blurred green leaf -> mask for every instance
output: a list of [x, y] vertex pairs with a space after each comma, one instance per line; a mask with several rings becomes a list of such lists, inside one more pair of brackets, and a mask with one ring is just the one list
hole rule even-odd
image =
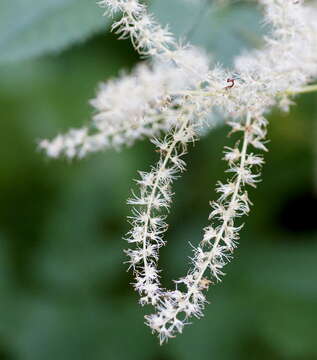
[[105, 28], [109, 20], [102, 16], [102, 10], [97, 7], [95, 0], [2, 0], [0, 4], [0, 62], [20, 61], [28, 58], [45, 54], [58, 52], [77, 42], [83, 41], [93, 34]]
[[230, 6], [215, 6], [210, 2], [205, 1], [197, 5], [197, 2], [186, 2], [183, 0], [154, 0], [151, 9], [161, 22], [169, 25], [172, 31], [179, 38], [183, 38], [196, 45], [204, 47], [206, 50], [215, 54], [216, 60], [225, 65], [230, 65], [233, 57], [240, 53], [242, 49], [249, 49], [260, 45], [262, 32], [261, 25], [261, 15], [254, 3], [246, 3]]

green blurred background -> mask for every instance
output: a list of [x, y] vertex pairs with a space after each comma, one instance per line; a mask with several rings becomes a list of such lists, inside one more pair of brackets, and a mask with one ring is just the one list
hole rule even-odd
[[[144, 324], [143, 315], [151, 310], [140, 308], [130, 284], [132, 279], [126, 268], [123, 249], [128, 245], [121, 239], [128, 229], [126, 218], [130, 210], [125, 203], [138, 170], [147, 170], [157, 157], [148, 141], [139, 142], [133, 148], [96, 154], [80, 161], [49, 160], [37, 150], [37, 141], [89, 122], [92, 112], [87, 100], [93, 97], [98, 83], [118, 74], [122, 68], [129, 70], [139, 59], [128, 41], [119, 41], [106, 29], [110, 19], [103, 18], [93, 0], [0, 0], [0, 110], [1, 114], [0, 177], [0, 360], [102, 360], [180, 360], [184, 359], [251, 360], [310, 360], [317, 359], [317, 233], [316, 224], [317, 186], [316, 181], [317, 97], [313, 93], [300, 97], [288, 116], [276, 111], [270, 116], [269, 148], [263, 173], [263, 182], [250, 193], [254, 206], [241, 235], [241, 243], [222, 283], [209, 290], [210, 303], [202, 320], [194, 320], [182, 335], [161, 347]], [[224, 163], [220, 160], [223, 146], [230, 144], [224, 126], [219, 126], [196, 144], [187, 157], [188, 171], [175, 185], [175, 203], [170, 215], [169, 244], [162, 252], [160, 264], [164, 270], [164, 282], [168, 286], [186, 271], [190, 247], [187, 242], [197, 243], [207, 222], [208, 201], [215, 197], [214, 188], [216, 181], [224, 178]], [[180, 0], [156, 0], [151, 3], [152, 9], [163, 22], [173, 22], [172, 30], [215, 53], [215, 59], [228, 64], [242, 49], [259, 45], [263, 30], [259, 25], [259, 13], [252, 2], [240, 2], [217, 9], [207, 1], [196, 5]]]

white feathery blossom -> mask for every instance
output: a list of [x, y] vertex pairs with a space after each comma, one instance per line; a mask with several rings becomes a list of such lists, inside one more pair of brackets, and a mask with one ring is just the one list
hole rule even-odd
[[177, 45], [174, 37], [167, 27], [163, 27], [158, 23], [156, 21], [152, 15], [147, 12], [146, 6], [142, 4], [137, 0], [101, 0], [98, 4], [106, 9], [106, 14], [112, 15], [117, 12], [121, 12], [122, 16], [120, 20], [116, 22], [112, 25], [112, 29], [117, 34], [119, 34], [121, 39], [130, 38], [136, 49], [144, 55], [158, 56], [169, 53], [169, 47]]
[[[204, 229], [204, 236], [199, 246], [194, 249], [194, 254], [192, 258], [192, 268], [185, 277], [175, 281], [177, 290], [171, 291], [163, 290], [158, 282], [158, 275], [159, 271], [155, 266], [158, 257], [157, 252], [155, 262], [150, 264], [155, 268], [155, 276], [149, 280], [151, 284], [155, 284], [155, 288], [151, 287], [151, 294], [142, 288], [142, 293], [145, 294], [145, 299], [150, 301], [155, 307], [156, 313], [146, 316], [147, 323], [159, 336], [161, 343], [172, 337], [177, 333], [182, 331], [184, 325], [188, 323], [188, 319], [193, 316], [198, 317], [203, 316], [203, 310], [206, 300], [204, 293], [214, 281], [220, 281], [224, 274], [223, 269], [226, 264], [232, 257], [233, 251], [236, 247], [242, 225], [236, 225], [234, 220], [249, 213], [251, 203], [246, 190], [247, 185], [255, 186], [258, 181], [259, 174], [257, 169], [262, 165], [263, 161], [261, 156], [247, 153], [250, 146], [258, 149], [257, 141], [263, 143], [265, 138], [267, 121], [261, 116], [253, 118], [248, 112], [246, 120], [241, 126], [240, 130], [243, 134], [243, 140], [241, 148], [236, 147], [226, 151], [224, 159], [228, 161], [229, 168], [228, 172], [233, 174], [226, 184], [219, 183], [217, 189], [220, 195], [217, 201], [211, 202], [211, 211], [209, 217], [212, 223]], [[147, 277], [146, 267], [142, 265], [138, 272], [144, 273], [143, 278]], [[149, 235], [148, 245], [152, 242]], [[256, 137], [257, 143], [253, 143]], [[232, 155], [228, 160], [228, 154]]]
[[[290, 98], [317, 77], [317, 8], [313, 5], [304, 5], [301, 0], [258, 0], [264, 10], [264, 20], [271, 30], [265, 38], [265, 45], [262, 49], [249, 52], [236, 58], [234, 70], [225, 70], [218, 66], [210, 69], [208, 57], [204, 52], [191, 46], [179, 46], [167, 28], [161, 27], [143, 4], [136, 0], [102, 0], [98, 2], [111, 16], [120, 11], [122, 16], [111, 28], [123, 38], [129, 37], [140, 54], [148, 58], [146, 63], [138, 66], [132, 73], [101, 85], [97, 97], [90, 102], [96, 110], [91, 127], [73, 130], [50, 141], [44, 139], [40, 144], [50, 157], [66, 156], [71, 158], [111, 147], [119, 148], [123, 145], [131, 145], [135, 140], [147, 137], [151, 138], [160, 156], [158, 163], [147, 172], [141, 172], [137, 182], [139, 189], [128, 202], [134, 207], [130, 218], [131, 228], [125, 239], [133, 246], [126, 251], [129, 265], [135, 276], [134, 286], [140, 295], [140, 304], [152, 304], [155, 313], [146, 316], [146, 322], [159, 337], [161, 343], [181, 332], [192, 316], [201, 317], [207, 300], [204, 292], [224, 275], [224, 267], [231, 259], [238, 242], [241, 225], [239, 218], [249, 213], [251, 203], [247, 191], [248, 186], [255, 186], [260, 180], [260, 169], [264, 162], [258, 151], [267, 151], [266, 144], [267, 122], [265, 115], [275, 105], [287, 111], [292, 102]], [[172, 183], [187, 168], [183, 158], [187, 151], [188, 144], [198, 139], [199, 129], [204, 126], [206, 118], [215, 110], [223, 114], [231, 128], [230, 134], [241, 133], [241, 140], [233, 147], [225, 147], [224, 158], [228, 165], [228, 179], [216, 185], [217, 201], [211, 201], [210, 224], [205, 227], [202, 240], [193, 252], [191, 267], [186, 276], [176, 280], [174, 290], [164, 289], [160, 283], [160, 272], [158, 268], [159, 250], [165, 243], [163, 236], [167, 229], [166, 216], [172, 202]]]
[[134, 250], [129, 249], [126, 252], [129, 257], [129, 262], [135, 273], [136, 281], [134, 285], [136, 290], [140, 293], [141, 297], [140, 303], [156, 305], [162, 293], [158, 279], [159, 279], [157, 265], [159, 248], [164, 245], [163, 235], [166, 230], [168, 225], [165, 221], [165, 215], [162, 215], [162, 210], [168, 209], [172, 201], [171, 183], [179, 176], [179, 173], [185, 170], [185, 163], [182, 158], [187, 152], [187, 144], [194, 141], [195, 137], [195, 132], [194, 127], [190, 122], [190, 114], [180, 114], [179, 121], [173, 132], [165, 137], [162, 141], [155, 139], [153, 141], [160, 155], [160, 159], [156, 166], [152, 168], [150, 172], [140, 172], [140, 179], [136, 181], [140, 187], [140, 192], [127, 201], [135, 207], [134, 213], [131, 219], [132, 230], [127, 234], [127, 241], [136, 245]]
[[[149, 65], [142, 63], [128, 76], [124, 74], [119, 78], [101, 84], [96, 98], [90, 102], [96, 111], [90, 128], [73, 129], [64, 135], [60, 135], [51, 141], [47, 140], [40, 141], [40, 146], [51, 157], [57, 157], [63, 155], [69, 158], [86, 156], [88, 153], [100, 151], [109, 148], [119, 149], [124, 145], [132, 145], [135, 140], [159, 135], [160, 131], [167, 131], [174, 125], [177, 118], [178, 108], [181, 104], [186, 107], [182, 94], [185, 89], [195, 89], [200, 86], [201, 81], [196, 74], [174, 64], [155, 62]], [[195, 59], [199, 58], [200, 62], [197, 68], [201, 73], [208, 70], [208, 58], [201, 52], [194, 48], [182, 49], [182, 61], [187, 64], [194, 65]]]

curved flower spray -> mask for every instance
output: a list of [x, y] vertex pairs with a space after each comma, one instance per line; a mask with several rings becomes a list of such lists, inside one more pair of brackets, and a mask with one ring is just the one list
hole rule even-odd
[[[234, 70], [225, 70], [218, 66], [211, 67], [208, 56], [204, 51], [190, 45], [179, 45], [167, 28], [162, 27], [138, 0], [102, 0], [98, 3], [111, 15], [121, 13], [121, 18], [113, 24], [112, 29], [122, 38], [130, 38], [137, 51], [147, 58], [147, 62], [136, 67], [132, 73], [101, 85], [97, 97], [90, 102], [96, 111], [90, 128], [74, 129], [49, 141], [44, 139], [39, 145], [52, 157], [65, 156], [69, 158], [82, 157], [92, 152], [134, 144], [135, 140], [147, 137], [151, 139], [160, 155], [159, 161], [147, 172], [140, 172], [137, 182], [140, 190], [127, 201], [134, 207], [130, 219], [131, 229], [125, 238], [132, 246], [126, 251], [135, 279], [134, 288], [140, 295], [141, 305], [152, 304], [154, 313], [146, 316], [146, 322], [159, 337], [161, 343], [181, 332], [192, 316], [201, 317], [206, 303], [205, 291], [215, 282], [221, 280], [224, 266], [229, 262], [239, 239], [239, 232], [242, 227], [239, 218], [249, 213], [251, 203], [247, 191], [248, 186], [255, 186], [260, 177], [260, 169], [264, 162], [260, 152], [266, 151], [265, 142], [268, 122], [264, 116], [275, 105], [286, 111], [292, 103], [291, 98], [294, 94], [306, 91], [303, 87], [317, 77], [317, 10], [314, 5], [306, 6], [299, 0], [261, 0], [265, 21], [271, 29], [263, 48], [236, 58]], [[241, 138], [233, 148], [225, 147], [224, 159], [228, 164], [228, 178], [226, 182], [217, 184], [218, 200], [210, 202], [209, 224], [205, 227], [202, 240], [193, 251], [190, 270], [185, 276], [175, 281], [175, 289], [169, 290], [162, 287], [158, 268], [159, 250], [165, 243], [164, 234], [167, 229], [166, 214], [172, 201], [172, 182], [187, 168], [184, 159], [189, 144], [199, 139], [200, 130], [204, 128], [215, 110], [221, 111], [231, 129], [231, 133], [241, 133]]]

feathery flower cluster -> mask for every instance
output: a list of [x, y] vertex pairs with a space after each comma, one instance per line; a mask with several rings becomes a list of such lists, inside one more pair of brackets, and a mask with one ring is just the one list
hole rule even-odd
[[163, 56], [169, 53], [170, 46], [175, 46], [175, 40], [173, 35], [169, 31], [167, 27], [163, 27], [158, 23], [156, 21], [152, 15], [147, 12], [146, 6], [142, 4], [137, 0], [101, 0], [98, 4], [106, 9], [106, 14], [112, 15], [120, 11], [123, 15], [120, 20], [114, 23], [112, 27], [112, 30], [119, 34], [121, 39], [130, 38], [136, 49], [144, 55], [159, 56]]
[[[151, 64], [139, 64], [130, 76], [123, 75], [119, 78], [100, 85], [98, 95], [90, 102], [96, 111], [90, 128], [71, 129], [67, 134], [57, 136], [53, 141], [41, 140], [40, 147], [45, 150], [50, 157], [57, 157], [63, 155], [68, 158], [83, 157], [89, 153], [95, 152], [109, 148], [119, 149], [124, 145], [132, 145], [135, 140], [147, 137], [151, 138], [163, 131], [167, 131], [172, 128], [177, 120], [178, 109], [180, 105], [185, 106], [182, 96], [172, 96], [172, 94], [181, 94], [184, 89], [195, 89], [199, 80], [195, 74], [174, 65], [158, 62]], [[183, 61], [194, 66], [195, 60], [200, 54], [197, 49], [179, 50]], [[201, 64], [196, 64], [198, 70], [202, 72], [208, 70], [208, 59], [202, 56]]]
[[195, 131], [193, 125], [189, 124], [188, 117], [184, 114], [180, 114], [179, 121], [173, 132], [162, 140], [154, 139], [153, 142], [157, 147], [157, 151], [161, 154], [160, 159], [156, 166], [152, 168], [150, 172], [140, 172], [140, 179], [136, 181], [140, 187], [140, 193], [129, 200], [128, 203], [141, 208], [140, 210], [135, 209], [134, 214], [131, 219], [132, 229], [128, 234], [127, 241], [136, 244], [136, 249], [125, 251], [130, 258], [129, 262], [136, 276], [135, 288], [142, 296], [140, 301], [141, 305], [148, 304], [156, 305], [162, 293], [158, 280], [158, 272], [157, 265], [159, 248], [165, 244], [162, 237], [168, 226], [165, 221], [165, 215], [161, 215], [161, 209], [168, 209], [172, 201], [172, 197], [171, 184], [177, 177], [179, 173], [185, 170], [185, 163], [181, 158], [186, 152], [188, 143], [194, 141], [195, 135]]
[[[146, 322], [159, 337], [161, 343], [181, 332], [191, 316], [201, 317], [206, 300], [204, 292], [213, 283], [222, 279], [224, 265], [229, 262], [237, 243], [242, 225], [235, 223], [240, 217], [249, 213], [251, 203], [248, 197], [247, 186], [256, 186], [260, 176], [259, 171], [264, 161], [258, 150], [266, 151], [265, 141], [268, 123], [264, 115], [275, 105], [286, 111], [291, 104], [291, 96], [317, 77], [317, 9], [313, 5], [305, 6], [301, 0], [258, 0], [264, 9], [264, 20], [271, 30], [265, 38], [265, 46], [236, 58], [234, 70], [229, 71], [216, 66], [210, 70], [208, 56], [202, 51], [192, 46], [179, 46], [168, 29], [160, 26], [144, 5], [137, 0], [102, 0], [98, 3], [111, 15], [120, 12], [122, 17], [111, 28], [123, 38], [129, 38], [141, 55], [148, 58], [147, 62], [139, 66], [130, 74], [101, 85], [97, 97], [90, 102], [96, 110], [91, 129], [86, 128], [73, 130], [50, 141], [45, 140], [39, 145], [52, 157], [64, 155], [70, 158], [111, 147], [119, 148], [123, 145], [131, 145], [137, 139], [149, 137], [156, 146], [160, 156], [158, 163], [148, 172], [140, 172], [140, 178], [137, 182], [141, 190], [128, 201], [134, 208], [130, 221], [132, 228], [125, 239], [134, 246], [126, 251], [135, 276], [134, 286], [141, 296], [140, 304], [152, 304], [156, 312], [146, 316]], [[213, 111], [221, 112], [228, 120], [232, 133], [242, 132], [242, 139], [232, 148], [226, 148], [224, 158], [228, 165], [229, 180], [217, 183], [218, 200], [211, 202], [210, 223], [204, 230], [203, 239], [194, 250], [191, 267], [186, 276], [175, 281], [176, 290], [167, 290], [161, 286], [158, 266], [159, 250], [165, 243], [163, 236], [167, 228], [166, 215], [172, 201], [172, 183], [186, 167], [183, 157], [187, 151], [188, 143], [198, 139], [199, 130], [206, 125], [206, 120]]]
[[[151, 276], [149, 284], [155, 284], [150, 296], [145, 286], [140, 291], [146, 295], [141, 300], [141, 305], [146, 300], [150, 299], [157, 312], [146, 317], [147, 323], [153, 331], [158, 333], [161, 343], [173, 336], [178, 332], [182, 332], [183, 327], [191, 316], [201, 317], [206, 300], [204, 293], [214, 281], [220, 281], [223, 274], [223, 268], [230, 259], [239, 238], [239, 232], [242, 227], [235, 224], [235, 219], [248, 214], [251, 202], [245, 189], [246, 185], [255, 186], [258, 181], [259, 173], [254, 173], [255, 168], [260, 168], [263, 163], [262, 156], [247, 152], [249, 145], [256, 149], [265, 148], [264, 142], [267, 122], [265, 118], [261, 117], [252, 118], [249, 112], [244, 123], [240, 124], [239, 129], [233, 127], [232, 131], [239, 131], [243, 133], [242, 147], [226, 148], [224, 159], [228, 162], [228, 171], [232, 176], [225, 184], [219, 182], [216, 190], [220, 195], [217, 201], [211, 202], [211, 211], [209, 217], [212, 223], [204, 229], [204, 235], [202, 241], [194, 251], [192, 259], [192, 268], [186, 276], [176, 281], [176, 290], [172, 291], [162, 290], [158, 283], [158, 270], [152, 265], [155, 270], [150, 272]], [[148, 237], [148, 244], [151, 244], [152, 239], [142, 231], [144, 243]], [[143, 278], [147, 278], [145, 265], [142, 269], [145, 274]]]

